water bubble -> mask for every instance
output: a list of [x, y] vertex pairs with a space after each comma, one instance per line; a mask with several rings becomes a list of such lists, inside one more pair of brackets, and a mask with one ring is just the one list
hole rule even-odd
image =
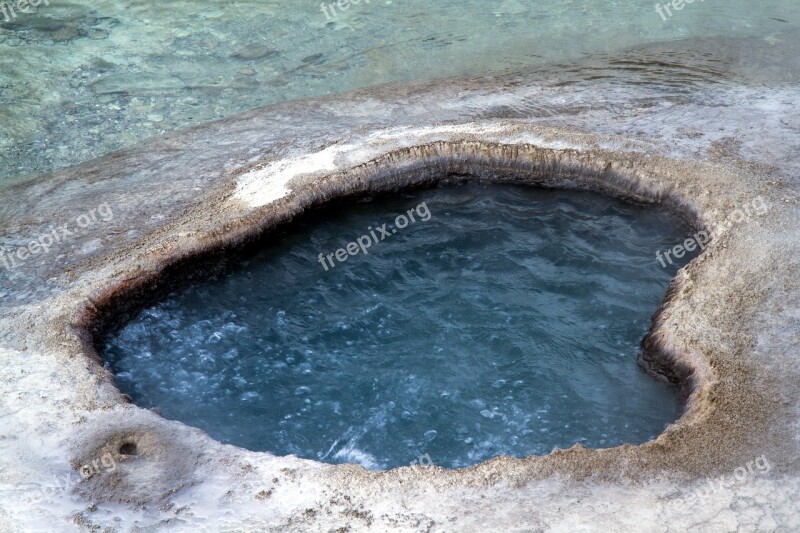
[[242, 333], [247, 331], [247, 327], [240, 326], [232, 322], [230, 322], [225, 324], [222, 328], [223, 331], [231, 333], [235, 335], [238, 335]]
[[470, 400], [469, 405], [474, 408], [480, 410], [485, 408], [486, 404], [483, 400], [477, 399], [472, 399], [474, 400]]

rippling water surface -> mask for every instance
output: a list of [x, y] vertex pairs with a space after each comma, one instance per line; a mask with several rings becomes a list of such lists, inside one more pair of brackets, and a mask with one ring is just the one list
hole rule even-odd
[[[797, 0], [709, 0], [686, 5], [665, 19], [656, 12], [653, 0], [469, 0], [366, 0], [343, 11], [323, 13], [318, 1], [279, 0], [191, 1], [100, 0], [77, 2], [55, 0], [8, 20], [0, 13], [0, 183], [81, 162], [148, 137], [277, 102], [339, 92], [382, 83], [452, 76], [481, 76], [543, 70], [542, 80], [558, 83], [565, 79], [593, 79], [624, 75], [640, 75], [644, 82], [655, 76], [678, 88], [698, 80], [715, 82], [727, 79], [731, 69], [746, 77], [753, 65], [739, 55], [763, 44], [757, 67], [768, 68], [766, 80], [784, 78], [786, 71], [800, 67], [783, 63], [777, 57], [795, 58], [800, 50], [797, 28], [800, 21]], [[652, 43], [669, 43], [654, 54], [645, 48]]]
[[[585, 193], [475, 184], [429, 190], [326, 212], [307, 219], [229, 275], [190, 288], [149, 309], [106, 340], [105, 355], [121, 389], [143, 407], [158, 407], [165, 417], [202, 428], [217, 439], [244, 447], [337, 463], [354, 462], [376, 470], [409, 464], [425, 454], [440, 467], [462, 467], [499, 455], [528, 456], [579, 443], [592, 448], [651, 440], [676, 418], [678, 409], [674, 392], [636, 367], [639, 344], [678, 264], [665, 271], [654, 254], [684, 240], [687, 229], [669, 214]], [[320, 265], [319, 254], [327, 255], [385, 223], [388, 237], [334, 267]], [[395, 216], [421, 205], [412, 224], [401, 230], [394, 227]]]

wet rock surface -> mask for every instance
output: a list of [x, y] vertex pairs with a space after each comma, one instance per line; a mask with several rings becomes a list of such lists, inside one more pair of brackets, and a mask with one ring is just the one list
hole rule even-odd
[[[0, 207], [0, 246], [5, 258], [16, 257], [12, 269], [0, 264], [0, 443], [0, 529], [34, 529], [164, 527], [198, 530], [388, 530], [579, 530], [797, 530], [800, 526], [799, 374], [796, 363], [800, 297], [797, 229], [800, 223], [800, 132], [791, 117], [797, 116], [798, 89], [789, 85], [755, 86], [712, 83], [697, 72], [692, 91], [674, 89], [661, 74], [645, 81], [620, 74], [637, 66], [614, 64], [608, 79], [587, 79], [579, 72], [565, 72], [558, 84], [534, 75], [385, 86], [356, 93], [278, 105], [164, 136], [7, 189]], [[235, 258], [236, 249], [296, 214], [335, 197], [446, 179], [451, 174], [559, 187], [582, 188], [673, 208], [698, 227], [715, 230], [711, 246], [676, 277], [648, 338], [642, 365], [682, 383], [689, 398], [684, 416], [652, 443], [601, 450], [572, 449], [526, 459], [498, 458], [466, 470], [409, 467], [376, 474], [354, 466], [334, 466], [223, 446], [199, 431], [134, 406], [117, 389], [92, 348], [92, 335], [102, 321], [116, 318], [188, 276], [202, 276]], [[740, 219], [733, 215], [760, 197], [770, 208], [761, 216]], [[104, 462], [84, 480], [77, 472], [105, 456]]]

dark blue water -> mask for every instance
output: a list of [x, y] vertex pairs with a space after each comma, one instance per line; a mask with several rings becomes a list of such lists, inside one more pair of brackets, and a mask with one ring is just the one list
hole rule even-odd
[[[426, 454], [435, 465], [460, 468], [500, 455], [522, 456], [541, 454], [579, 442], [590, 448], [651, 440], [679, 415], [675, 393], [636, 367], [640, 342], [678, 264], [665, 271], [654, 254], [683, 241], [689, 230], [670, 214], [590, 194], [506, 186], [473, 184], [405, 194], [395, 199], [356, 204], [299, 222], [279, 243], [264, 250], [231, 273], [176, 294], [147, 310], [106, 341], [105, 356], [121, 389], [143, 407], [157, 406], [165, 417], [199, 427], [221, 441], [251, 449], [339, 463], [356, 462], [374, 470], [406, 465]], [[334, 252], [371, 231], [379, 238], [367, 249], [338, 262]], [[395, 228], [395, 217], [403, 212], [409, 220], [406, 228]]]

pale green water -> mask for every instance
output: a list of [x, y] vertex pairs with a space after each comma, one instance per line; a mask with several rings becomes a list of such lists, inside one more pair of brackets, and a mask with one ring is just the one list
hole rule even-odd
[[[438, 1], [405, 0], [361, 2], [329, 21], [317, 1], [157, 2], [102, 0], [81, 3], [55, 0], [5, 23], [0, 13], [0, 183], [74, 164], [157, 134], [234, 114], [250, 108], [292, 99], [339, 92], [386, 82], [449, 76], [477, 76], [520, 72], [550, 66], [556, 80], [560, 71], [552, 65], [573, 63], [592, 57], [611, 58], [635, 46], [696, 37], [757, 37], [784, 51], [799, 44], [784, 35], [800, 23], [797, 0], [744, 1], [708, 0], [691, 4], [665, 21], [655, 12], [653, 0], [560, 0]], [[690, 40], [675, 46], [682, 51], [705, 54], [703, 43]]]

